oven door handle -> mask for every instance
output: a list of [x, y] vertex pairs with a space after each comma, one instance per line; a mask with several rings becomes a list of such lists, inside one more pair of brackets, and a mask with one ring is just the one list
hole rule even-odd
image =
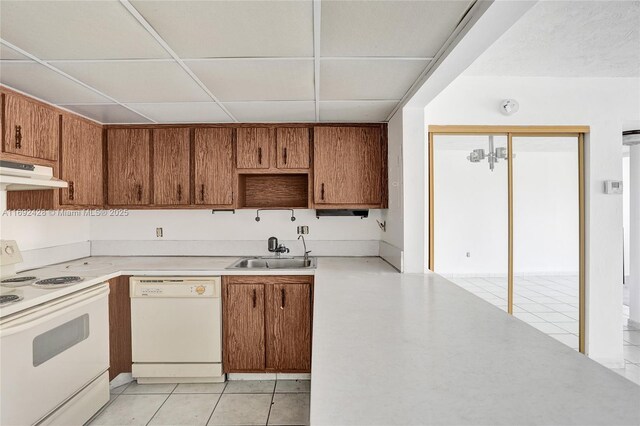
[[63, 315], [69, 312], [92, 303], [107, 296], [110, 290], [107, 284], [103, 284], [97, 288], [93, 288], [89, 291], [75, 296], [37, 311], [28, 314], [0, 326], [0, 337], [9, 336], [31, 328], [48, 321], [53, 317]]

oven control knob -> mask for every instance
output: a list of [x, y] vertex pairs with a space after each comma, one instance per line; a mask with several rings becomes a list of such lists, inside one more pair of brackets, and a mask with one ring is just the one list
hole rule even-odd
[[205, 287], [200, 285], [195, 288], [196, 293], [200, 295], [204, 294], [205, 290]]

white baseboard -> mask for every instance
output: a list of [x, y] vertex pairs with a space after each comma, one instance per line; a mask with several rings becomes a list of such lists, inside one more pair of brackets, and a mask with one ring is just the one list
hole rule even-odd
[[227, 374], [228, 381], [251, 380], [311, 380], [311, 374], [309, 373], [231, 373]]
[[618, 369], [625, 368], [625, 362], [623, 358], [618, 359], [604, 358], [591, 357], [591, 359], [608, 368], [613, 369]]
[[120, 374], [110, 381], [110, 389], [113, 389], [118, 387], [129, 383], [133, 381], [132, 373], [120, 373]]
[[[436, 272], [440, 275], [449, 278], [506, 278], [509, 274], [502, 272], [474, 272], [458, 273]], [[578, 271], [532, 271], [534, 272], [515, 273], [514, 277], [524, 278], [528, 277], [545, 276], [577, 276], [579, 275]]]

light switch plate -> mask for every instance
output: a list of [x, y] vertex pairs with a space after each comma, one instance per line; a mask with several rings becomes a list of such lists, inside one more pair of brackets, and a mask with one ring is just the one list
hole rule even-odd
[[7, 265], [11, 265], [19, 263], [23, 261], [20, 251], [17, 244], [15, 240], [0, 240], [0, 265], [4, 266]]

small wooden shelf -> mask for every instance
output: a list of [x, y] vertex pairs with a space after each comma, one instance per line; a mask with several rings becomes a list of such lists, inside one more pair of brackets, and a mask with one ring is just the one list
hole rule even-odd
[[309, 191], [308, 174], [238, 174], [239, 194], [239, 204], [238, 208], [308, 208], [309, 199], [308, 195]]

